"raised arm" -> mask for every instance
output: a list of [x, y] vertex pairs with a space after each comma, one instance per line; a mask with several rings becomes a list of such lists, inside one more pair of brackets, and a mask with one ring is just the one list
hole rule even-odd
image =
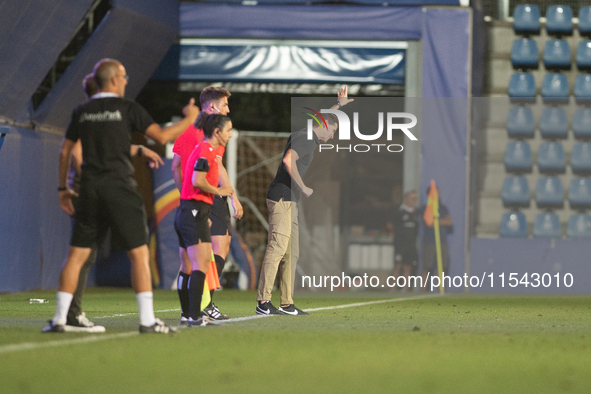
[[184, 119], [163, 129], [156, 123], [151, 124], [146, 130], [145, 132], [147, 136], [161, 144], [164, 144], [176, 138], [190, 126], [195, 122], [200, 112], [199, 108], [195, 104], [195, 100], [191, 97], [189, 104], [183, 108], [183, 112], [187, 114]]

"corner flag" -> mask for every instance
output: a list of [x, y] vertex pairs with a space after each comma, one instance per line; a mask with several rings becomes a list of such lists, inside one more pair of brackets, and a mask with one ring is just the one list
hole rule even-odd
[[431, 180], [431, 184], [428, 197], [428, 200], [423, 218], [425, 222], [428, 226], [433, 226], [434, 230], [436, 251], [438, 274], [440, 281], [440, 293], [444, 294], [443, 277], [442, 258], [439, 225], [439, 197], [437, 188], [434, 180]]
[[433, 226], [435, 217], [439, 218], [439, 197], [437, 188], [434, 180], [431, 180], [431, 184], [429, 192], [428, 199], [426, 207], [424, 214], [424, 219], [425, 223], [429, 226]]

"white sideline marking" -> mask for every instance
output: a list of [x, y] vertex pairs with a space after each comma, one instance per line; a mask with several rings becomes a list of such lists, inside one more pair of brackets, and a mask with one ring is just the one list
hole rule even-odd
[[[139, 331], [132, 331], [121, 333], [108, 335], [108, 334], [88, 336], [80, 338], [42, 342], [27, 342], [0, 346], [0, 354], [27, 350], [31, 350], [50, 347], [54, 347], [88, 343], [106, 340], [129, 337], [139, 335]], [[439, 297], [439, 294], [430, 294], [411, 297], [386, 299], [382, 300], [355, 303], [332, 306], [308, 309], [303, 310], [309, 312], [338, 309], [378, 304], [392, 302], [397, 302], [427, 298]], [[216, 324], [245, 321], [255, 319], [280, 315], [252, 315], [250, 316], [240, 317], [222, 321], [217, 321]], [[139, 313], [128, 313], [124, 314], [117, 314], [109, 316], [93, 317], [91, 319], [96, 319], [137, 315]], [[155, 313], [165, 312], [180, 311], [180, 308], [155, 311]]]
[[[43, 342], [25, 342], [23, 343], [0, 346], [0, 354], [20, 351], [37, 349], [41, 348], [62, 346], [86, 343], [94, 342], [111, 339], [115, 339], [129, 337], [139, 335], [139, 331], [133, 331], [131, 332], [127, 332], [108, 335], [96, 335], [79, 338], [64, 340], [58, 340]], [[54, 335], [49, 333], [46, 335]]]
[[[347, 304], [332, 306], [308, 309], [304, 309], [305, 312], [313, 312], [317, 311], [339, 309], [352, 307], [363, 306], [392, 302], [397, 302], [417, 299], [438, 297], [440, 294], [432, 294], [428, 295], [423, 295], [411, 297], [388, 299], [381, 300]], [[216, 321], [215, 324], [244, 321], [260, 318], [268, 317], [273, 316], [281, 316], [279, 315], [253, 315], [249, 316], [227, 319], [229, 320]]]
[[364, 306], [392, 302], [398, 302], [403, 301], [438, 297], [440, 294], [431, 294], [427, 295], [423, 295], [411, 297], [399, 298], [388, 299], [373, 301], [357, 303], [347, 304], [334, 306], [315, 308], [309, 309], [303, 310], [307, 312], [312, 312], [316, 311], [338, 309], [351, 307]]
[[[100, 319], [117, 317], [121, 317], [137, 315], [140, 313], [136, 312], [133, 312], [131, 313], [117, 314], [106, 316], [102, 316], [92, 317], [93, 321], [95, 319]], [[171, 312], [178, 311], [182, 310], [179, 308], [175, 308], [171, 309], [161, 310], [154, 311], [154, 313]]]

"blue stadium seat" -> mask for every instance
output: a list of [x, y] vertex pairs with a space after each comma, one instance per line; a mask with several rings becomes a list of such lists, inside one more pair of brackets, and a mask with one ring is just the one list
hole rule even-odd
[[572, 238], [591, 238], [591, 215], [587, 214], [577, 213], [579, 214], [572, 214], [569, 218], [567, 225], [567, 237]]
[[587, 71], [591, 70], [591, 41], [585, 40], [587, 41], [580, 41], [577, 46], [576, 55], [576, 63], [579, 70], [583, 71]]
[[513, 74], [510, 79], [509, 84], [508, 92], [509, 96], [513, 102], [535, 102], [536, 90], [535, 80], [532, 73], [526, 73], [518, 72]]
[[531, 172], [533, 161], [531, 148], [528, 142], [522, 141], [511, 141], [507, 143], [504, 155], [504, 161], [506, 172]]
[[573, 22], [572, 24], [573, 13], [570, 6], [556, 5], [548, 7], [546, 11], [546, 30], [548, 35], [563, 36], [572, 35], [573, 29]]
[[515, 34], [524, 35], [532, 35], [530, 34], [538, 35], [540, 32], [540, 19], [541, 15], [539, 7], [537, 5], [527, 4], [522, 5], [517, 5], [514, 10], [514, 22], [513, 26]]
[[538, 168], [541, 173], [564, 173], [566, 168], [566, 160], [563, 145], [559, 142], [543, 142], [538, 149], [537, 160]]
[[528, 234], [528, 228], [526, 218], [524, 213], [518, 212], [508, 212], [503, 214], [500, 224], [500, 237], [521, 238], [527, 238]]
[[511, 107], [508, 113], [506, 126], [509, 137], [518, 139], [523, 138], [533, 138], [534, 136], [535, 126], [533, 112], [530, 107], [516, 106], [518, 107]]
[[579, 74], [576, 78], [574, 89], [574, 95], [576, 99], [577, 103], [583, 104], [591, 102], [591, 74]]
[[587, 6], [579, 8], [578, 18], [579, 20], [578, 26], [578, 30], [581, 36], [587, 37], [591, 37], [591, 6]]
[[511, 52], [511, 61], [514, 69], [521, 69], [525, 70], [530, 69], [538, 69], [539, 65], [539, 53], [536, 41], [529, 38], [518, 38], [513, 41]]
[[502, 188], [502, 201], [505, 206], [511, 208], [529, 207], [530, 203], [530, 194], [529, 185], [525, 176], [507, 176], [504, 180]]
[[559, 39], [554, 40], [548, 40], [545, 45], [543, 56], [544, 65], [547, 70], [571, 70], [571, 56], [569, 43], [565, 40]]
[[571, 154], [571, 167], [574, 174], [583, 175], [587, 175], [591, 174], [591, 143], [576, 143], [573, 147]]
[[533, 234], [535, 238], [560, 238], [562, 234], [562, 228], [559, 217], [556, 213], [538, 213], [535, 218], [533, 228]]
[[569, 202], [572, 209], [586, 209], [591, 208], [591, 178], [576, 178], [571, 180], [569, 187], [568, 196]]
[[543, 98], [545, 102], [554, 103], [559, 103], [568, 102], [569, 90], [569, 86], [567, 77], [565, 74], [557, 73], [546, 73], [543, 79], [541, 93]]
[[568, 121], [566, 111], [564, 108], [558, 107], [544, 107], [542, 113], [540, 120], [540, 133], [543, 138], [553, 139], [557, 138], [566, 139], [568, 130]]
[[579, 108], [575, 110], [573, 118], [573, 123], [572, 125], [574, 137], [578, 139], [591, 139], [591, 108]]
[[536, 203], [539, 208], [562, 208], [564, 205], [564, 190], [561, 182], [558, 177], [540, 177], [537, 182], [535, 190], [536, 196]]

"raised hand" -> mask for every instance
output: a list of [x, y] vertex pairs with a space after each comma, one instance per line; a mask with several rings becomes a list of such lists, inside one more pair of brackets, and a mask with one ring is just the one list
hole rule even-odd
[[355, 100], [353, 99], [348, 98], [348, 88], [345, 84], [338, 93], [338, 102], [339, 102], [341, 106], [343, 106]]

